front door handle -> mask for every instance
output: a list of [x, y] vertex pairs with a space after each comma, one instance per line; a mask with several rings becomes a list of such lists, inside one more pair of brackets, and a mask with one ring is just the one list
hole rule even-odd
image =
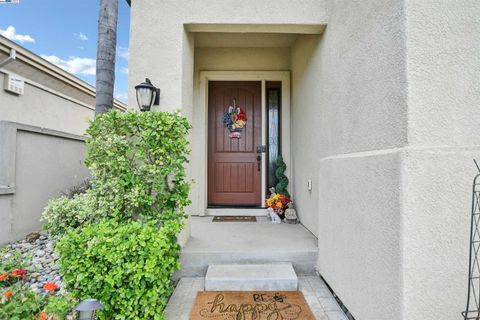
[[260, 171], [261, 171], [261, 161], [262, 159], [261, 154], [257, 154], [257, 158], [256, 156], [257, 162], [257, 167], [258, 165], [257, 170]]

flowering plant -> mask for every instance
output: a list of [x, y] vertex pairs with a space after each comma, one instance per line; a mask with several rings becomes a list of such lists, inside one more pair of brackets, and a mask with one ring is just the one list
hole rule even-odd
[[43, 287], [47, 294], [37, 294], [33, 292], [27, 284], [30, 276], [29, 272], [25, 268], [25, 261], [21, 260], [21, 256], [16, 252], [8, 258], [1, 258], [6, 255], [0, 249], [0, 319], [21, 319], [50, 320], [73, 319], [71, 312], [77, 301], [71, 295], [64, 295], [56, 294], [59, 288], [57, 284], [46, 282]]
[[266, 205], [268, 208], [272, 208], [279, 216], [283, 216], [283, 214], [287, 205], [293, 201], [286, 195], [278, 193], [272, 193], [270, 197], [266, 201]]

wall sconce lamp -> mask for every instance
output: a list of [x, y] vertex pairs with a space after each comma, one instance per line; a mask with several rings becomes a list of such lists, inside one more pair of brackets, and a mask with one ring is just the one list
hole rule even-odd
[[152, 105], [159, 105], [160, 89], [155, 87], [147, 77], [145, 81], [135, 87], [136, 93], [137, 103], [139, 107], [142, 112], [150, 110]]
[[79, 319], [82, 320], [94, 320], [95, 318], [95, 314], [96, 310], [99, 310], [104, 308], [103, 304], [98, 301], [99, 300], [93, 299], [86, 299], [76, 306], [74, 310], [79, 312]]

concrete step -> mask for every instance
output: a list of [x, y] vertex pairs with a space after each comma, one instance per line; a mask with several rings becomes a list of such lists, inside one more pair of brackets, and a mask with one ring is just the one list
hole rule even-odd
[[180, 256], [181, 268], [173, 277], [177, 280], [183, 277], [205, 277], [209, 265], [234, 264], [256, 264], [291, 263], [297, 275], [315, 275], [315, 268], [318, 257], [318, 240], [304, 227], [300, 224], [273, 224], [266, 218], [257, 216], [257, 223], [243, 222], [212, 222], [212, 217], [191, 217], [191, 236], [183, 248]]
[[262, 250], [254, 247], [248, 251], [234, 251], [227, 250], [214, 252], [208, 251], [198, 252], [191, 250], [187, 247], [182, 252], [180, 257], [181, 269], [174, 274], [174, 279], [179, 279], [183, 277], [204, 277], [210, 264], [264, 264], [291, 263], [294, 269], [298, 275], [316, 275], [315, 265], [318, 255], [317, 249], [303, 248], [295, 251], [283, 250], [269, 251], [271, 250]]
[[298, 290], [298, 279], [291, 263], [274, 263], [270, 264], [246, 264], [210, 265], [205, 276], [205, 291], [272, 291], [276, 290], [281, 291], [294, 291]]

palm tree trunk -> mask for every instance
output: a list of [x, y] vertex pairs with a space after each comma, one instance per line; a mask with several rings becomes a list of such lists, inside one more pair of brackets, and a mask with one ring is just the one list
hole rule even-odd
[[100, 114], [108, 111], [113, 105], [113, 98], [115, 75], [116, 41], [117, 24], [118, 14], [118, 0], [100, 0], [98, 27], [97, 60], [96, 61], [96, 100], [95, 115]]

